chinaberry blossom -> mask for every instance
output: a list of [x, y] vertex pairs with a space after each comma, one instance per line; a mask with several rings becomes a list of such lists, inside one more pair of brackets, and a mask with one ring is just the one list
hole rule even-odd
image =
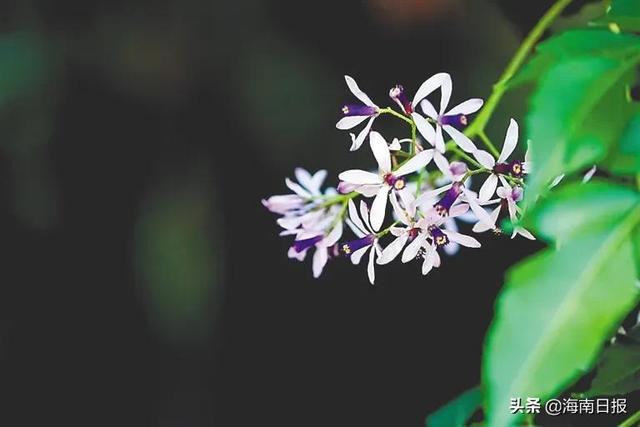
[[[445, 148], [443, 129], [459, 147], [465, 151], [474, 154], [477, 150], [475, 144], [458, 129], [468, 126], [468, 116], [478, 111], [483, 106], [483, 99], [473, 98], [465, 101], [447, 111], [452, 92], [452, 79], [448, 73], [439, 73], [424, 82], [417, 92], [414, 101], [414, 107], [418, 100], [424, 113], [435, 126], [435, 131], [429, 120], [416, 113], [412, 116], [420, 133], [429, 141], [433, 141], [436, 148], [444, 154]], [[440, 108], [438, 112], [433, 105], [426, 97], [439, 87], [441, 88]]]
[[378, 132], [370, 132], [370, 146], [378, 165], [378, 174], [360, 170], [350, 170], [342, 172], [338, 177], [341, 181], [354, 185], [366, 185], [371, 189], [376, 188], [377, 192], [371, 208], [371, 225], [374, 230], [379, 230], [384, 220], [386, 212], [387, 200], [391, 191], [393, 198], [396, 192], [406, 204], [413, 204], [413, 198], [406, 188], [406, 180], [405, 176], [425, 167], [434, 155], [427, 151], [419, 153], [401, 165], [393, 171], [390, 152], [387, 143]]
[[[518, 217], [521, 213], [521, 209], [517, 206], [517, 202], [521, 200], [523, 195], [523, 189], [518, 186], [511, 187], [508, 183], [503, 183], [505, 184], [497, 189], [498, 200], [494, 201], [487, 201], [487, 205], [498, 203], [497, 207], [490, 212], [490, 217], [494, 223], [496, 223], [502, 209], [507, 209], [511, 221], [514, 227], [511, 238], [519, 234], [528, 239], [535, 240], [535, 237], [527, 230], [517, 224]], [[490, 228], [487, 224], [478, 222], [473, 228], [473, 231], [479, 233], [491, 229], [495, 232], [501, 232], [496, 226]]]
[[354, 265], [357, 265], [365, 254], [369, 251], [367, 272], [370, 283], [374, 285], [375, 277], [375, 256], [381, 251], [378, 245], [378, 237], [370, 223], [370, 213], [365, 201], [360, 201], [360, 214], [358, 214], [356, 207], [351, 199], [348, 203], [349, 217], [347, 223], [351, 229], [358, 238], [354, 240], [340, 244], [340, 249], [344, 255], [348, 256]]
[[[474, 142], [461, 131], [468, 123], [468, 116], [478, 111], [484, 103], [481, 99], [473, 98], [449, 109], [453, 81], [448, 73], [438, 73], [421, 84], [411, 101], [402, 85], [392, 87], [388, 95], [397, 106], [380, 108], [358, 87], [353, 77], [345, 76], [347, 87], [361, 103], [342, 106], [343, 116], [335, 126], [339, 129], [352, 129], [366, 122], [357, 135], [352, 134], [351, 151], [359, 149], [367, 138], [378, 169], [350, 169], [339, 173], [337, 188], [321, 189], [327, 174], [324, 170], [311, 174], [300, 168], [295, 170], [295, 180], [286, 179], [285, 183], [292, 193], [273, 196], [261, 201], [265, 207], [279, 216], [277, 223], [282, 229], [279, 235], [294, 239], [288, 250], [288, 257], [301, 261], [311, 257], [313, 276], [319, 277], [329, 260], [349, 258], [353, 264], [358, 264], [367, 255], [367, 276], [371, 283], [375, 283], [375, 264], [385, 265], [399, 258], [403, 264], [416, 259], [421, 265], [421, 272], [425, 275], [442, 264], [441, 253], [455, 254], [460, 246], [480, 248], [480, 242], [464, 232], [469, 228], [477, 234], [488, 230], [500, 231], [497, 224], [501, 214], [506, 211], [514, 227], [512, 238], [517, 234], [533, 240], [533, 235], [519, 225], [522, 213], [518, 203], [526, 186], [525, 177], [532, 165], [526, 152], [524, 161], [508, 161], [516, 147], [518, 138], [518, 126], [515, 120], [510, 121], [501, 153], [495, 158], [489, 152], [477, 148]], [[373, 129], [375, 119], [381, 114], [398, 119], [410, 134], [408, 138], [394, 137], [389, 144], [377, 128]], [[441, 93], [438, 110], [427, 98], [439, 89]], [[353, 239], [343, 237], [346, 225], [354, 233]], [[389, 202], [392, 206], [393, 218], [386, 221]], [[445, 133], [458, 147], [445, 144]], [[484, 144], [494, 149], [487, 136], [482, 134]], [[422, 136], [430, 145], [420, 140]], [[591, 169], [586, 179], [594, 173]], [[371, 199], [370, 205], [363, 199]]]
[[497, 161], [486, 151], [480, 150], [484, 155], [475, 156], [485, 168], [492, 170], [491, 172], [481, 187], [479, 193], [479, 199], [482, 201], [487, 201], [492, 197], [496, 190], [499, 180], [504, 185], [506, 184], [505, 175], [518, 179], [522, 178], [528, 169], [528, 163], [517, 160], [506, 163], [508, 158], [512, 154], [517, 145], [518, 139], [518, 123], [512, 118], [506, 134], [503, 146]]
[[346, 104], [342, 106], [341, 110], [343, 117], [337, 122], [336, 127], [342, 130], [349, 130], [360, 124], [366, 120], [368, 120], [364, 127], [356, 137], [353, 133], [350, 134], [352, 141], [351, 151], [358, 150], [365, 140], [372, 127], [374, 120], [379, 114], [380, 109], [358, 86], [356, 82], [352, 77], [345, 75], [345, 80], [349, 89], [355, 97], [359, 99], [364, 104]]

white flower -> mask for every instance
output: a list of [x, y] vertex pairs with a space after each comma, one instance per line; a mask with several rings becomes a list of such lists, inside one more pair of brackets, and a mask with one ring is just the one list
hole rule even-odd
[[[408, 213], [402, 210], [397, 203], [391, 202], [399, 219], [406, 227], [392, 227], [390, 231], [396, 237], [382, 252], [376, 263], [381, 264], [387, 264], [397, 257], [404, 247], [401, 259], [404, 264], [420, 256], [424, 257], [423, 268], [423, 274], [440, 265], [440, 257], [436, 250], [440, 247], [446, 248], [451, 242], [470, 247], [479, 247], [480, 243], [472, 237], [461, 234], [453, 230], [440, 228], [448, 218], [437, 217], [429, 219], [423, 218], [416, 222]], [[468, 204], [459, 204], [452, 208], [450, 218], [464, 215], [469, 208]]]
[[368, 119], [368, 122], [360, 132], [357, 137], [352, 133], [350, 134], [352, 141], [351, 152], [359, 149], [369, 132], [375, 119], [379, 114], [379, 107], [360, 89], [355, 81], [352, 77], [345, 75], [345, 80], [349, 89], [355, 97], [362, 101], [364, 105], [351, 104], [343, 105], [342, 110], [344, 117], [337, 122], [336, 128], [343, 130], [351, 129]]
[[379, 230], [385, 218], [387, 200], [390, 192], [394, 198], [395, 192], [399, 194], [406, 206], [413, 205], [413, 197], [406, 188], [406, 181], [403, 177], [426, 166], [434, 155], [431, 151], [424, 151], [419, 153], [404, 163], [394, 171], [391, 164], [391, 157], [387, 142], [378, 132], [370, 132], [370, 145], [379, 167], [379, 173], [377, 174], [361, 170], [348, 170], [339, 174], [339, 179], [347, 183], [359, 186], [364, 185], [370, 186], [369, 189], [378, 188], [371, 210], [371, 224], [374, 230]]
[[[423, 111], [435, 124], [435, 131], [430, 122], [420, 115], [414, 112], [412, 117], [420, 133], [441, 152], [445, 152], [443, 130], [447, 132], [456, 144], [465, 151], [473, 154], [477, 149], [474, 143], [456, 127], [465, 127], [468, 123], [467, 116], [479, 110], [483, 104], [483, 100], [478, 98], [469, 99], [447, 111], [452, 91], [452, 81], [450, 75], [446, 73], [439, 73], [424, 82], [418, 90], [413, 102], [413, 108], [419, 102]], [[435, 107], [425, 98], [433, 92], [437, 87], [441, 87], [440, 111], [436, 111]]]
[[476, 157], [481, 164], [486, 168], [493, 172], [487, 178], [481, 187], [479, 193], [479, 199], [482, 201], [487, 201], [495, 194], [499, 179], [503, 186], [506, 182], [502, 175], [509, 175], [515, 178], [521, 178], [525, 172], [525, 163], [517, 160], [509, 163], [506, 162], [508, 158], [516, 148], [518, 140], [518, 123], [513, 119], [511, 119], [500, 155], [496, 161], [491, 154], [483, 150], [478, 150]]
[[288, 254], [289, 258], [293, 258], [302, 261], [305, 257], [310, 248], [314, 247], [315, 251], [312, 262], [312, 269], [314, 278], [318, 278], [321, 274], [330, 256], [337, 256], [337, 250], [336, 243], [342, 237], [343, 229], [342, 221], [338, 219], [338, 221], [335, 216], [330, 218], [335, 224], [327, 234], [322, 230], [301, 230], [296, 236], [293, 246], [289, 249]]
[[[521, 214], [521, 210], [516, 203], [522, 199], [523, 191], [521, 187], [516, 186], [512, 188], [506, 182], [504, 186], [497, 188], [497, 194], [500, 198], [495, 201], [489, 201], [484, 204], [489, 204], [498, 203], [498, 206], [490, 213], [490, 217], [494, 225], [498, 219], [502, 208], [506, 206], [512, 223], [515, 224], [511, 238], [513, 239], [518, 234], [519, 234], [528, 239], [535, 240], [535, 237], [527, 230], [522, 227], [515, 225], [517, 221], [517, 216]], [[479, 222], [473, 227], [473, 231], [478, 233], [493, 229], [494, 231], [498, 231], [497, 227], [490, 227], [486, 224]]]
[[296, 168], [294, 172], [298, 183], [294, 182], [288, 178], [285, 179], [285, 183], [290, 190], [295, 194], [277, 195], [262, 200], [262, 204], [272, 212], [283, 215], [295, 215], [299, 214], [301, 210], [304, 211], [308, 210], [309, 204], [314, 202], [315, 198], [322, 196], [321, 187], [327, 175], [327, 170], [322, 170], [318, 171], [312, 176], [309, 172], [302, 168]]
[[367, 271], [370, 283], [374, 285], [375, 277], [375, 270], [374, 266], [376, 254], [380, 253], [380, 249], [378, 243], [378, 236], [372, 228], [369, 220], [370, 214], [365, 201], [360, 201], [360, 211], [361, 219], [352, 200], [348, 201], [349, 218], [346, 222], [359, 239], [341, 244], [340, 250], [347, 256], [349, 256], [354, 265], [358, 264], [367, 251], [369, 251], [369, 257]]

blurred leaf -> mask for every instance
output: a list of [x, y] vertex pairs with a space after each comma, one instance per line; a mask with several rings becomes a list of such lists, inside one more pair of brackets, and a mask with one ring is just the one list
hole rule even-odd
[[617, 145], [617, 149], [611, 153], [611, 155], [602, 166], [611, 173], [619, 175], [628, 175], [640, 173], [640, 111], [636, 108], [635, 113], [619, 141]]
[[636, 265], [637, 272], [637, 276], [640, 281], [640, 224], [632, 232], [632, 234], [631, 241], [632, 239], [634, 257]]
[[0, 81], [0, 107], [3, 107], [25, 93], [34, 90], [42, 83], [47, 72], [48, 64], [45, 52], [45, 47], [42, 40], [33, 33], [21, 32], [0, 37]]
[[220, 240], [212, 197], [214, 193], [204, 175], [195, 174], [185, 181], [160, 185], [145, 201], [136, 230], [135, 261], [151, 320], [158, 330], [159, 334], [172, 342], [205, 340], [210, 331], [214, 314], [220, 274], [222, 251], [215, 243]]
[[508, 271], [506, 284], [497, 301], [496, 314], [487, 336], [483, 364], [483, 378], [486, 395], [488, 424], [497, 427], [509, 425], [517, 420], [522, 414], [511, 415], [504, 409], [510, 398], [521, 396], [536, 396], [544, 400], [562, 391], [591, 367], [603, 343], [637, 302], [639, 294], [629, 232], [640, 222], [640, 207], [636, 207], [612, 226], [593, 226], [588, 233], [579, 233], [566, 242], [559, 250], [546, 250], [523, 261]]
[[522, 84], [535, 82], [539, 79], [556, 64], [570, 59], [599, 57], [606, 58], [623, 59], [627, 57], [636, 55], [640, 47], [640, 38], [634, 35], [626, 34], [616, 34], [610, 31], [601, 29], [579, 29], [567, 31], [549, 39], [536, 47], [535, 53], [529, 61], [523, 68], [509, 83], [510, 88], [514, 88]]
[[548, 239], [563, 242], [580, 233], [587, 232], [592, 229], [606, 229], [614, 225], [632, 209], [640, 204], [640, 194], [632, 188], [607, 182], [602, 180], [595, 179], [587, 183], [574, 183], [560, 187], [546, 198], [538, 202], [526, 216], [526, 225]]
[[480, 387], [478, 386], [466, 391], [456, 398], [427, 417], [426, 422], [426, 427], [459, 427], [464, 426], [469, 419], [480, 406], [482, 402], [482, 396]]
[[591, 384], [591, 388], [582, 394], [586, 397], [601, 396], [623, 395], [634, 391], [640, 389], [640, 328], [636, 327], [629, 331], [628, 337], [624, 340], [618, 340], [604, 350], [595, 376]]
[[596, 25], [595, 20], [604, 16], [609, 6], [610, 0], [600, 0], [602, 1], [592, 2], [583, 5], [577, 13], [567, 16], [561, 16], [556, 19], [551, 28], [555, 32], [559, 32], [566, 29]]
[[640, 31], [640, 2], [637, 0], [613, 0], [607, 15], [603, 20], [603, 22], [614, 23], [623, 30], [630, 31]]
[[527, 117], [527, 126], [531, 142], [530, 147], [531, 156], [534, 167], [529, 180], [528, 190], [525, 196], [528, 204], [537, 199], [540, 194], [546, 191], [549, 182], [562, 173], [569, 174], [585, 166], [590, 165], [605, 157], [608, 149], [621, 135], [633, 110], [632, 105], [626, 98], [626, 85], [630, 80], [632, 75], [630, 71], [640, 59], [640, 44], [638, 44], [635, 54], [622, 60], [599, 57], [574, 59], [556, 65], [546, 73], [532, 99], [530, 111]]

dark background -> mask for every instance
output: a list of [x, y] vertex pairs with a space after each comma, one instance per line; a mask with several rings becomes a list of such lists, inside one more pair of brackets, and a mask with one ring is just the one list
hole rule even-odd
[[[412, 93], [427, 76], [445, 70], [454, 76], [454, 102], [477, 96], [485, 97], [521, 39], [552, 1], [428, 0], [333, 2], [172, 0], [152, 1], [109, 1], [3, 2], [0, 20], [0, 242], [4, 249], [0, 303], [0, 425], [165, 426], [419, 426], [430, 412], [479, 381], [482, 344], [505, 269], [542, 245], [483, 234], [481, 250], [463, 250], [425, 278], [419, 274], [419, 264], [378, 267], [375, 287], [368, 284], [364, 266], [353, 267], [347, 260], [331, 261], [319, 281], [312, 278], [310, 264], [287, 260], [288, 239], [279, 238], [275, 218], [260, 205], [261, 198], [286, 192], [283, 180], [297, 166], [329, 170], [328, 184], [335, 185], [337, 173], [348, 167], [367, 167], [373, 161], [366, 149], [350, 154], [348, 135], [335, 129], [340, 104], [352, 99], [341, 76], [350, 73], [379, 105], [389, 105], [388, 88], [400, 82]], [[526, 106], [518, 94], [506, 98], [488, 132], [501, 143], [509, 116], [522, 119]], [[391, 136], [403, 128], [381, 118], [377, 126]]]

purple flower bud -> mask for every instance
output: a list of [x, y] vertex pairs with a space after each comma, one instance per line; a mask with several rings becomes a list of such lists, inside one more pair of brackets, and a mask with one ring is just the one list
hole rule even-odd
[[454, 176], [459, 175], [463, 175], [467, 172], [468, 168], [466, 164], [463, 162], [458, 161], [454, 161], [450, 163], [450, 171]]
[[462, 114], [457, 114], [455, 115], [449, 115], [441, 116], [437, 119], [441, 125], [448, 125], [452, 126], [456, 128], [465, 128], [468, 124], [468, 120], [466, 115]]
[[358, 186], [358, 185], [341, 181], [340, 181], [337, 187], [337, 191], [341, 194], [347, 194], [353, 192]]
[[521, 200], [523, 196], [523, 190], [521, 187], [517, 186], [516, 186], [512, 188], [511, 196], [514, 201], [516, 201], [516, 202]]
[[353, 105], [342, 105], [341, 111], [344, 116], [372, 116], [378, 114], [378, 109], [372, 106], [352, 104]]
[[408, 99], [402, 85], [397, 85], [389, 91], [389, 97], [393, 100], [398, 104], [405, 114], [409, 115], [413, 112], [413, 108], [411, 103]]

